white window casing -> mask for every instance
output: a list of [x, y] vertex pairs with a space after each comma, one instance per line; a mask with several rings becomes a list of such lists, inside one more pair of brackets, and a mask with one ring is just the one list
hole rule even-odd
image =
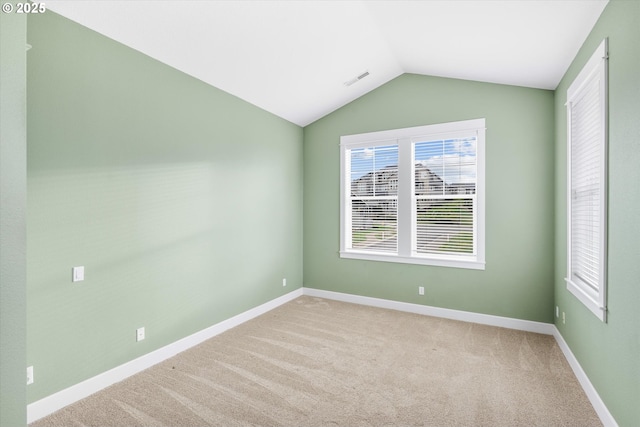
[[567, 272], [566, 281], [568, 290], [602, 321], [606, 322], [607, 308], [606, 304], [607, 286], [607, 144], [608, 137], [607, 118], [607, 88], [608, 84], [607, 67], [608, 58], [607, 39], [604, 39], [567, 91]]
[[484, 183], [485, 119], [463, 121], [345, 136], [341, 137], [340, 190], [340, 257], [347, 258], [477, 269], [485, 269], [484, 234]]

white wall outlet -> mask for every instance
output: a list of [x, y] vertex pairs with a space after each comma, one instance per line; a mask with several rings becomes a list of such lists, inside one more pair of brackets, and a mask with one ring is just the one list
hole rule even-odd
[[29, 366], [28, 368], [27, 366], [27, 385], [33, 384], [34, 382], [34, 370], [33, 366]]
[[565, 316], [565, 312], [562, 312], [562, 322], [564, 325], [566, 320]]
[[285, 287], [286, 287], [286, 278], [283, 278], [282, 281], [282, 286]]
[[424, 295], [424, 288], [425, 287], [421, 286], [419, 288], [419, 295]]
[[136, 329], [136, 340], [137, 342], [141, 341], [145, 339], [145, 328], [143, 327]]
[[557, 319], [559, 316], [559, 308], [557, 305], [555, 308], [555, 315]]
[[72, 282], [84, 281], [84, 266], [79, 266], [77, 267], [73, 267], [72, 270]]

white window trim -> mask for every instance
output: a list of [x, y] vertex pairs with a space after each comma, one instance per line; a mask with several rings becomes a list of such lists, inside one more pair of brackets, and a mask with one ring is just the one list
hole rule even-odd
[[[608, 58], [607, 39], [605, 38], [583, 68], [567, 91], [567, 233], [567, 274], [565, 279], [568, 291], [586, 306], [601, 321], [606, 322], [607, 312], [606, 300], [607, 296], [607, 183], [608, 110], [607, 93], [608, 87], [607, 63]], [[599, 259], [599, 285], [597, 291], [582, 282], [572, 274], [572, 171], [571, 167], [572, 157], [571, 147], [572, 143], [572, 116], [571, 111], [572, 103], [594, 80], [599, 82], [599, 100], [600, 104], [599, 119], [601, 121], [600, 160], [599, 176], [601, 181], [600, 190], [600, 227], [599, 244], [600, 248]]]
[[[485, 119], [470, 120], [343, 136], [340, 141], [340, 258], [439, 266], [481, 270], [485, 270]], [[476, 156], [476, 207], [476, 254], [472, 256], [458, 255], [418, 254], [412, 252], [411, 238], [415, 234], [412, 229], [414, 225], [413, 210], [411, 204], [415, 203], [409, 183], [414, 175], [413, 153], [406, 154], [407, 150], [413, 150], [413, 144], [420, 138], [424, 140], [444, 138], [468, 137], [471, 133], [477, 137]], [[398, 254], [378, 253], [348, 248], [347, 244], [350, 240], [346, 224], [352, 221], [346, 205], [346, 198], [350, 193], [350, 178], [345, 176], [346, 167], [350, 150], [356, 148], [398, 144], [399, 153], [398, 200]]]

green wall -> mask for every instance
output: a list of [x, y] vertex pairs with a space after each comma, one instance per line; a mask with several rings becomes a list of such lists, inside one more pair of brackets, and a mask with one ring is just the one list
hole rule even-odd
[[[554, 169], [553, 158], [553, 92], [542, 90], [417, 75], [405, 74], [305, 128], [304, 169], [304, 283], [307, 287], [427, 305], [551, 323], [553, 302], [553, 235], [554, 231], [553, 202]], [[485, 271], [344, 259], [339, 259], [339, 139], [342, 135], [470, 119], [486, 118], [486, 265]], [[425, 285], [425, 296], [418, 296], [418, 288]]]
[[14, 427], [26, 425], [26, 234], [26, 54], [26, 16], [2, 12], [0, 16], [0, 222], [0, 426]]
[[[640, 227], [638, 223], [640, 214], [640, 82], [640, 1], [611, 1], [605, 10], [556, 90], [555, 108], [556, 114], [556, 245], [555, 302], [566, 315], [566, 324], [556, 320], [557, 326], [606, 405], [620, 426], [640, 426], [640, 296]], [[604, 37], [609, 37], [609, 131], [608, 286], [608, 323], [602, 323], [567, 291], [564, 279], [566, 272], [566, 113], [565, 105], [567, 89]]]
[[[10, 21], [15, 15], [2, 14], [2, 256], [0, 425], [24, 425], [24, 366], [34, 365], [36, 382], [27, 388], [30, 403], [301, 286], [530, 320], [552, 322], [554, 304], [566, 313], [567, 322], [556, 324], [620, 426], [637, 425], [640, 419], [640, 334], [638, 241], [640, 109], [640, 2], [611, 1], [556, 92], [409, 74], [403, 75], [303, 129], [298, 127], [50, 12], [41, 16], [29, 16], [28, 91], [28, 213], [26, 299], [24, 285], [24, 220], [24, 103], [24, 71], [8, 75], [5, 67], [24, 67], [24, 54], [14, 47], [24, 43], [24, 22]], [[487, 120], [486, 169], [486, 271], [339, 259], [339, 139], [341, 135], [483, 117]], [[603, 37], [610, 37], [609, 323], [603, 325], [565, 290], [565, 233], [566, 89]], [[71, 266], [86, 266], [86, 281], [71, 284]], [[135, 327], [146, 326], [147, 340], [135, 343]], [[8, 85], [18, 87], [15, 103], [5, 95]], [[7, 240], [6, 213], [10, 211], [12, 241]], [[7, 203], [8, 175], [15, 198]], [[426, 286], [426, 296], [418, 296], [417, 286]], [[17, 255], [8, 269], [7, 252]], [[288, 278], [288, 288], [281, 288], [281, 278]], [[24, 332], [25, 309], [28, 338]]]
[[[33, 48], [28, 54], [28, 162], [27, 363], [34, 366], [36, 382], [28, 387], [28, 402], [33, 402], [302, 286], [302, 201], [303, 129], [51, 12], [28, 17], [28, 39]], [[71, 267], [85, 265], [86, 281], [71, 283]], [[144, 325], [147, 339], [137, 344], [134, 331]]]

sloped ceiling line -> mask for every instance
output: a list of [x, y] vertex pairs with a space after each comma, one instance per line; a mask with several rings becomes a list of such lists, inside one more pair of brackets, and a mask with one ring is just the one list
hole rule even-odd
[[[318, 1], [311, 0], [285, 1], [83, 1], [47, 0], [46, 7], [57, 13], [296, 124], [305, 126], [405, 72], [554, 90], [607, 3], [607, 0], [532, 0]], [[371, 74], [350, 87], [343, 84], [365, 70]]]

